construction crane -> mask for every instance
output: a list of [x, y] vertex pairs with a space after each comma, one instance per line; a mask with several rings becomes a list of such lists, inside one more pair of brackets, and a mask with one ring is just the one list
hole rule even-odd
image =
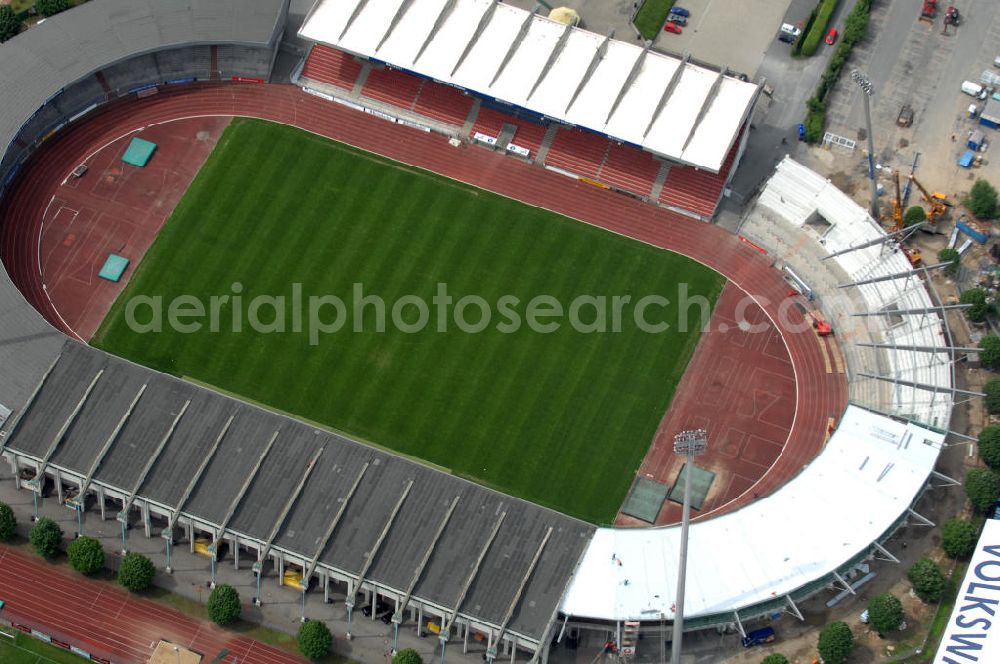
[[895, 191], [895, 195], [892, 204], [892, 219], [893, 223], [890, 232], [897, 232], [903, 228], [903, 212], [901, 200], [901, 193], [899, 172], [894, 170], [893, 175]]
[[952, 205], [944, 194], [940, 192], [931, 193], [918, 181], [914, 175], [909, 175], [910, 179], [918, 188], [924, 200], [931, 208], [927, 216], [927, 221], [933, 224], [939, 217], [943, 217]]

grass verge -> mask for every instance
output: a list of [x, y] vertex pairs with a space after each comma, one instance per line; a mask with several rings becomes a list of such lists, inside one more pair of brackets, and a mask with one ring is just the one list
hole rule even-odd
[[643, 37], [648, 40], [654, 40], [662, 28], [676, 0], [646, 0], [635, 16], [633, 23]]

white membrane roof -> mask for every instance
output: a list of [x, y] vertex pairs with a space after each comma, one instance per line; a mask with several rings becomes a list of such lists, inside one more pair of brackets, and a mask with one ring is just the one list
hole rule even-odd
[[[632, 77], [633, 66], [642, 54], [642, 47], [572, 27], [564, 40], [565, 25], [495, 0], [318, 0], [299, 33], [302, 37], [532, 110], [558, 121], [607, 134], [614, 139], [630, 142], [661, 156], [718, 173], [756, 97], [758, 86], [699, 65], [653, 51], [642, 57], [640, 70]], [[672, 74], [681, 65], [684, 73], [664, 99]]]

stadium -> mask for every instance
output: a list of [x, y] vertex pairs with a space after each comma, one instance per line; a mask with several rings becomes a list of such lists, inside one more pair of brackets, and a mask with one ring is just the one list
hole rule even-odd
[[[550, 646], [594, 634], [633, 654], [643, 634], [659, 639], [674, 617], [680, 511], [668, 496], [682, 468], [669, 443], [681, 429], [706, 428], [714, 451], [699, 464], [714, 471], [692, 528], [685, 629], [746, 629], [787, 612], [802, 619], [797, 603], [820, 593], [853, 594], [873, 557], [893, 561], [891, 536], [905, 524], [930, 525], [913, 507], [931, 485], [949, 481], [934, 471], [955, 404], [954, 352], [938, 295], [867, 213], [822, 177], [786, 158], [758, 193], [735, 235], [711, 222], [745, 151], [761, 86], [691, 58], [671, 56], [489, 0], [318, 0], [295, 34], [307, 47], [287, 82], [273, 74], [287, 30], [288, 4], [280, 0], [132, 2], [93, 0], [4, 43], [0, 212], [0, 367], [1, 451], [22, 489], [77, 511], [121, 520], [124, 548], [131, 528], [193, 552], [220, 553], [265, 584], [295, 579], [296, 593], [343, 597], [349, 634], [354, 607], [382, 600], [393, 605], [396, 630], [438, 625], [442, 659], [447, 643], [487, 657], [547, 661]], [[381, 348], [337, 350], [337, 376], [311, 374], [305, 354], [276, 369], [273, 352], [224, 342], [190, 340], [168, 348], [130, 341], [121, 328], [120, 294], [169, 293], [173, 283], [211, 290], [234, 281], [266, 288], [264, 263], [284, 256], [281, 265], [342, 264], [396, 287], [419, 273], [476, 283], [500, 273], [522, 287], [630, 288], [681, 273], [714, 303], [711, 329], [682, 338], [662, 334], [640, 347], [522, 344], [526, 357], [515, 367], [502, 340], [487, 336], [484, 347]], [[463, 382], [434, 384], [436, 368], [450, 363], [494, 378], [478, 392]], [[128, 256], [124, 281], [96, 279], [106, 258]], [[156, 145], [137, 166], [120, 163], [134, 137]], [[738, 332], [755, 321], [769, 329], [754, 345]], [[713, 360], [744, 343], [727, 376]], [[833, 338], [815, 333], [815, 311], [834, 324]], [[325, 227], [288, 228], [299, 217], [331, 220]], [[229, 227], [238, 208], [254, 225]], [[628, 394], [635, 416], [609, 395]], [[336, 413], [349, 398], [361, 415]], [[466, 214], [479, 225], [441, 222]], [[508, 414], [532, 412], [517, 429]], [[724, 320], [739, 340], [715, 333]]]

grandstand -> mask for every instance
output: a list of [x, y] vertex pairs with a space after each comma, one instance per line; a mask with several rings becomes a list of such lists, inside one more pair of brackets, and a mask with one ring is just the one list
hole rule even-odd
[[[602, 36], [497, 1], [463, 0], [443, 4], [437, 0], [415, 0], [405, 3], [345, 2], [319, 0], [307, 17], [299, 35], [314, 44], [295, 80], [303, 87], [367, 108], [463, 139], [475, 139], [477, 134], [498, 139], [497, 117], [491, 107], [508, 106], [522, 128], [531, 122], [549, 128], [549, 141], [477, 141], [525, 157], [571, 177], [584, 178], [704, 220], [711, 220], [745, 148], [748, 125], [760, 88], [717, 69]], [[348, 60], [365, 63], [359, 71], [337, 65]], [[360, 95], [353, 94], [349, 82], [365, 80]]]

